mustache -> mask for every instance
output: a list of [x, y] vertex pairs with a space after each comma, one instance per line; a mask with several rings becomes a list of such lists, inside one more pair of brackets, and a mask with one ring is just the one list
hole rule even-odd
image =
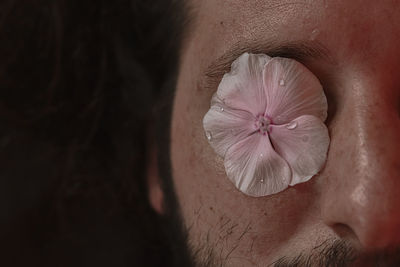
[[275, 267], [351, 267], [359, 267], [389, 267], [400, 266], [400, 247], [378, 251], [373, 253], [363, 253], [355, 249], [350, 243], [343, 240], [328, 240], [308, 252], [302, 253], [294, 257], [283, 257], [268, 266]]

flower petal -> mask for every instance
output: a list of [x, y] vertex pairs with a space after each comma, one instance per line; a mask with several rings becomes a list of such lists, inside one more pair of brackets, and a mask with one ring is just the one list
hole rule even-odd
[[265, 92], [263, 85], [263, 70], [265, 65], [271, 58], [264, 54], [254, 54], [244, 53], [232, 63], [231, 70], [230, 72], [225, 74], [220, 83], [217, 92], [218, 98], [224, 103], [232, 108], [249, 111], [256, 116], [264, 113], [266, 104]]
[[240, 191], [250, 196], [264, 196], [280, 192], [287, 188], [290, 182], [291, 172], [289, 167], [285, 160], [278, 155], [273, 149], [268, 136], [255, 133], [233, 146], [227, 151], [225, 159], [225, 166], [226, 172], [229, 178]]
[[282, 124], [287, 123], [302, 115], [312, 115], [324, 121], [327, 116], [327, 101], [324, 92], [320, 83], [316, 76], [312, 73], [304, 66], [298, 62], [292, 59], [276, 57], [271, 59], [265, 67], [263, 75], [265, 91], [267, 98], [266, 114], [272, 118], [275, 124]]
[[292, 179], [290, 185], [294, 185], [300, 183], [308, 181], [312, 176], [318, 173], [325, 163], [330, 140], [327, 127], [325, 125], [321, 120], [313, 116], [308, 115], [304, 115], [285, 125], [271, 125], [270, 138], [276, 152], [286, 160], [291, 168], [292, 172]]
[[255, 131], [254, 127], [255, 117], [250, 113], [246, 111], [232, 109], [222, 103], [215, 94], [212, 100], [212, 105], [210, 109], [203, 118], [203, 126], [207, 137], [210, 144], [217, 154], [224, 157], [227, 150], [233, 145], [244, 139]]

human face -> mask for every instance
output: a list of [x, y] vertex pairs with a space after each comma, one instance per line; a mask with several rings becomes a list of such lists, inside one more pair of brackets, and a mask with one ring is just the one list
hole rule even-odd
[[[204, 0], [191, 2], [193, 18], [182, 51], [171, 125], [171, 156], [173, 180], [184, 223], [189, 235], [189, 245], [200, 262], [212, 255], [215, 264], [225, 264], [229, 266], [265, 266], [284, 257], [294, 257], [300, 254], [318, 254], [324, 246], [341, 240], [358, 254], [360, 267], [369, 265], [361, 260], [396, 249], [400, 242], [400, 112], [400, 5], [394, 0], [373, 1], [321, 0], [306, 1], [276, 0]], [[327, 124], [331, 139], [327, 162], [323, 170], [308, 182], [291, 187], [278, 194], [257, 198], [247, 196], [236, 189], [226, 176], [222, 159], [218, 157], [208, 143], [203, 131], [202, 120], [210, 105], [210, 100], [224, 72], [228, 72], [230, 63], [244, 51], [293, 58], [303, 63], [320, 79], [328, 99], [329, 113]]]

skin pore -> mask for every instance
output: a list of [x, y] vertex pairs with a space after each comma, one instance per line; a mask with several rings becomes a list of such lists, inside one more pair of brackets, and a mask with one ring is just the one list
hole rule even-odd
[[[188, 243], [199, 265], [206, 265], [207, 259], [212, 258], [211, 264], [219, 266], [267, 266], [285, 257], [289, 259], [301, 254], [310, 256], [320, 254], [331, 245], [344, 247], [349, 259], [356, 255], [360, 258], [353, 264], [361, 266], [372, 264], [371, 259], [389, 264], [395, 261], [390, 259], [400, 243], [400, 141], [400, 88], [398, 84], [400, 65], [400, 6], [394, 1], [329, 0], [303, 1], [232, 0], [226, 1], [204, 0], [190, 2], [193, 11], [190, 28], [182, 50], [171, 124], [171, 160], [173, 181], [184, 225], [188, 233]], [[222, 159], [218, 157], [207, 142], [202, 125], [202, 120], [210, 105], [210, 100], [223, 74], [229, 70], [230, 63], [245, 51], [294, 58], [309, 68], [320, 80], [328, 97], [329, 113], [327, 124], [330, 133], [331, 143], [325, 168], [309, 182], [297, 185], [275, 195], [257, 198], [248, 197], [236, 189], [226, 176]]]

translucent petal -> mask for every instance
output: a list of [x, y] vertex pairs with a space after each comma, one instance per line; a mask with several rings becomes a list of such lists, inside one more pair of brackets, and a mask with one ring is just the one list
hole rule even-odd
[[254, 129], [255, 118], [251, 113], [243, 110], [234, 110], [221, 102], [216, 95], [213, 96], [211, 109], [206, 114], [203, 119], [203, 126], [207, 137], [210, 144], [217, 154], [224, 157], [228, 148], [242, 140], [254, 132], [255, 128]]
[[266, 115], [270, 116], [275, 124], [282, 124], [287, 123], [302, 115], [312, 115], [324, 121], [327, 116], [327, 101], [321, 85], [316, 76], [300, 63], [292, 59], [275, 57], [271, 59], [265, 67], [263, 76], [265, 91], [267, 99], [266, 111]]
[[231, 70], [230, 72], [225, 74], [219, 85], [217, 92], [218, 98], [231, 108], [249, 111], [256, 116], [264, 113], [266, 105], [265, 91], [263, 85], [263, 70], [266, 63], [271, 59], [269, 56], [262, 54], [252, 54], [244, 53], [232, 63]]
[[273, 149], [268, 136], [255, 133], [238, 143], [234, 145], [227, 151], [225, 159], [225, 166], [226, 172], [229, 178], [239, 190], [248, 195], [256, 197], [269, 195], [280, 192], [287, 188], [290, 182], [291, 172], [289, 167], [285, 160], [278, 155]]
[[308, 115], [304, 115], [285, 125], [275, 125], [271, 126], [270, 138], [276, 152], [287, 161], [292, 171], [292, 179], [290, 185], [294, 185], [300, 183], [308, 181], [313, 176], [319, 172], [325, 163], [330, 140], [327, 127], [325, 125], [321, 120], [313, 116]]

